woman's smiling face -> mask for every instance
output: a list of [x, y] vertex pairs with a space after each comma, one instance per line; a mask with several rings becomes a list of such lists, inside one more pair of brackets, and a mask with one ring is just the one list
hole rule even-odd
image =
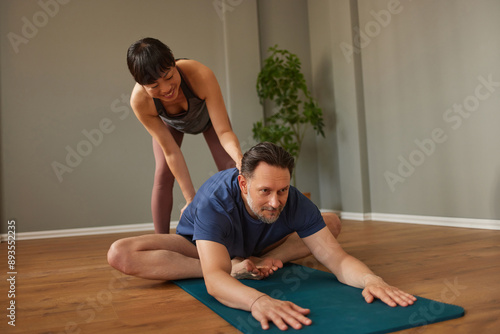
[[175, 101], [178, 96], [179, 89], [181, 80], [180, 75], [176, 67], [170, 67], [167, 71], [162, 73], [160, 77], [154, 83], [143, 86], [148, 94], [153, 98], [159, 99], [165, 102], [171, 102]]

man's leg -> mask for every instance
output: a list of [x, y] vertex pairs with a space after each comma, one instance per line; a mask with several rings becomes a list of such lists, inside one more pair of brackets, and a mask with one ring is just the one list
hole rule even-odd
[[330, 231], [336, 239], [337, 239], [341, 231], [342, 225], [341, 221], [337, 214], [336, 214], [332, 212], [325, 212], [321, 214], [327, 226], [330, 230]]
[[[237, 278], [239, 277], [259, 279], [264, 278], [261, 276], [249, 274], [245, 274], [245, 271], [250, 272], [255, 268], [274, 266], [278, 260], [284, 263], [305, 257], [311, 254], [309, 249], [300, 238], [297, 233], [292, 233], [276, 243], [266, 248], [261, 254], [260, 258], [256, 258], [252, 257], [248, 259], [232, 259], [233, 269], [232, 275]], [[323, 218], [327, 226], [334, 237], [337, 238], [341, 230], [341, 222], [337, 215], [333, 213], [322, 213]], [[275, 272], [277, 269], [273, 269]]]
[[202, 277], [202, 272], [196, 246], [182, 236], [175, 234], [152, 234], [142, 236], [127, 238], [119, 240], [113, 243], [108, 252], [108, 261], [111, 266], [125, 274], [147, 279], [167, 280], [171, 280]]
[[[268, 257], [281, 260], [284, 263], [302, 258], [311, 254], [309, 249], [300, 238], [297, 233], [293, 233], [288, 236], [277, 243], [265, 249], [262, 253], [262, 258]], [[338, 216], [334, 213], [325, 212], [327, 213], [322, 213], [323, 218], [327, 226], [334, 237], [337, 238], [341, 230], [341, 222]]]

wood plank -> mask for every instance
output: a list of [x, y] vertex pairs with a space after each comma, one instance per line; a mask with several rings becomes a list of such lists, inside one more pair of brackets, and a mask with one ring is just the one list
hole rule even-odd
[[[0, 333], [184, 333], [240, 333], [236, 329], [181, 289], [169, 282], [151, 281], [126, 276], [112, 269], [106, 262], [106, 252], [113, 241], [126, 236], [145, 234], [145, 232], [135, 233], [18, 241], [16, 247], [17, 274], [16, 279], [16, 327], [7, 325], [4, 306], [0, 326]], [[410, 333], [497, 333], [500, 326], [500, 231], [375, 222], [361, 222], [345, 221], [339, 240], [348, 253], [362, 260], [389, 283], [420, 296], [462, 306], [466, 309], [466, 317], [400, 332]], [[0, 249], [3, 259], [0, 305], [7, 305], [6, 258], [7, 244], [2, 242]], [[326, 269], [311, 256], [295, 262], [319, 269]]]

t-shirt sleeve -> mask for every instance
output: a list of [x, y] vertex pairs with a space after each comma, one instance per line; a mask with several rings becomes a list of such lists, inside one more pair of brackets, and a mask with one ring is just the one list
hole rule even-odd
[[314, 203], [306, 197], [297, 191], [294, 195], [293, 203], [289, 203], [293, 205], [293, 209], [291, 213], [291, 220], [292, 224], [291, 228], [298, 233], [299, 237], [304, 238], [314, 234], [324, 228], [326, 225], [320, 211]]
[[216, 200], [210, 202], [206, 201], [205, 205], [201, 205], [197, 208], [194, 221], [194, 227], [193, 240], [206, 240], [216, 242], [225, 245], [231, 222], [227, 214]]

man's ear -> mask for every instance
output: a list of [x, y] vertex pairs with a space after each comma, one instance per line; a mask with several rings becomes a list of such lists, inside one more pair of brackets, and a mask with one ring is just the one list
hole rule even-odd
[[248, 188], [248, 183], [246, 179], [242, 174], [238, 175], [238, 181], [240, 188], [241, 191], [246, 195], [248, 191], [247, 186]]

